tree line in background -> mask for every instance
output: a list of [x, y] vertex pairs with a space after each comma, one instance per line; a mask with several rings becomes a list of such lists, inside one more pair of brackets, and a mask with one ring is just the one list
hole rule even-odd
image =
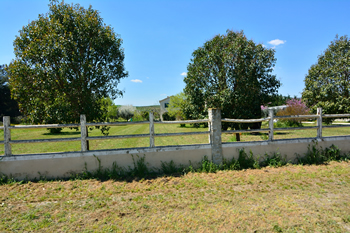
[[[113, 103], [114, 99], [123, 95], [123, 91], [117, 89], [120, 80], [129, 76], [124, 67], [124, 52], [121, 39], [110, 26], [105, 25], [98, 12], [90, 7], [86, 9], [77, 4], [67, 4], [55, 0], [51, 0], [48, 13], [31, 22], [20, 30], [14, 42], [15, 59], [9, 64], [0, 67], [0, 86], [1, 96], [0, 115], [21, 116], [26, 123], [78, 123], [80, 114], [85, 114], [90, 122], [102, 121], [131, 120], [148, 120], [148, 111], [152, 110], [159, 119], [159, 107], [154, 106], [147, 109], [137, 109], [132, 106], [118, 106]], [[201, 119], [207, 117], [207, 108], [221, 108], [223, 118], [261, 118], [261, 106], [275, 106], [289, 104], [282, 114], [304, 113], [309, 110], [314, 113], [318, 107], [322, 107], [325, 113], [350, 113], [350, 41], [347, 36], [337, 37], [318, 58], [318, 62], [310, 68], [305, 78], [305, 88], [300, 99], [279, 95], [278, 90], [281, 84], [272, 72], [276, 62], [275, 51], [246, 38], [243, 31], [237, 32], [229, 30], [225, 34], [216, 36], [194, 51], [187, 69], [187, 76], [183, 79], [186, 85], [183, 92], [171, 97], [169, 111], [164, 118], [165, 120], [180, 119]], [[260, 123], [248, 124], [222, 123], [223, 129], [233, 129], [260, 128]], [[104, 134], [109, 128], [100, 127]]]

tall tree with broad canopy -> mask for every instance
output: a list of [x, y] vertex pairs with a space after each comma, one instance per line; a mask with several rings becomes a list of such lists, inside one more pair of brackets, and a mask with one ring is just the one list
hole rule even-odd
[[337, 35], [334, 41], [333, 40], [326, 50], [319, 56], [316, 64], [312, 65], [307, 74], [304, 81], [305, 83], [305, 88], [302, 94], [302, 98], [310, 109], [314, 114], [319, 106], [323, 109], [323, 113], [332, 114], [350, 113], [350, 39], [346, 36], [341, 36], [340, 39]]
[[124, 68], [124, 52], [121, 46], [122, 40], [111, 27], [104, 24], [99, 12], [90, 7], [86, 9], [77, 4], [67, 4], [63, 2], [51, 1], [49, 5], [49, 12], [44, 15], [39, 15], [38, 19], [31, 22], [20, 30], [14, 42], [15, 58], [8, 67], [9, 82], [13, 98], [19, 102], [20, 111], [27, 116], [31, 123], [74, 123], [79, 122], [80, 114], [86, 114], [87, 121], [98, 121], [103, 120], [104, 114], [100, 99], [108, 97], [114, 99], [124, 93], [116, 88], [120, 80], [128, 75]]
[[[207, 117], [207, 108], [221, 108], [222, 118], [232, 118], [249, 119], [261, 117], [261, 105], [268, 102], [271, 95], [277, 94], [277, 90], [280, 86], [280, 82], [271, 73], [275, 64], [274, 50], [266, 48], [262, 45], [247, 39], [243, 32], [234, 32], [228, 29], [226, 35], [217, 35], [193, 52], [191, 61], [188, 66], [187, 76], [183, 79], [187, 86], [183, 89], [189, 103], [184, 110], [184, 114], [190, 119], [202, 118]], [[245, 128], [259, 128], [261, 124], [242, 124], [222, 123], [223, 130], [229, 127], [236, 129]]]

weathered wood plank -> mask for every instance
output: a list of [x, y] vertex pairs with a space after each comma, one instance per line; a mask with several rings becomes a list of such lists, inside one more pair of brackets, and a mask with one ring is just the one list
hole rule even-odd
[[269, 128], [270, 130], [269, 135], [269, 139], [267, 140], [272, 141], [273, 141], [274, 133], [274, 111], [273, 109], [269, 109]]
[[150, 140], [150, 145], [151, 149], [153, 147], [155, 147], [154, 132], [154, 118], [153, 113], [151, 110], [149, 113], [149, 119], [150, 125], [149, 123], [149, 128], [150, 136], [149, 134]]
[[81, 116], [80, 114], [80, 120], [81, 124], [80, 122], [81, 128], [81, 151], [84, 152], [88, 150], [87, 148], [88, 148], [87, 144], [87, 140], [86, 140], [88, 133], [86, 125], [86, 116], [82, 114]]
[[64, 138], [48, 139], [40, 139], [24, 140], [11, 140], [10, 143], [13, 144], [31, 143], [36, 143], [53, 142], [62, 142], [75, 141], [79, 141], [81, 140], [80, 136], [79, 138]]
[[157, 121], [153, 123], [155, 124], [187, 124], [200, 123], [204, 123], [208, 122], [208, 119], [202, 119], [200, 120], [191, 120], [175, 121]]
[[4, 135], [4, 155], [6, 156], [10, 156], [12, 155], [11, 146], [10, 141], [11, 143], [11, 138], [10, 121], [10, 116], [3, 116]]
[[305, 118], [318, 118], [318, 115], [291, 115], [289, 116], [274, 116], [275, 119], [290, 119]]
[[270, 119], [270, 117], [266, 117], [268, 118], [254, 119], [230, 119], [226, 118], [220, 120], [223, 122], [227, 122], [240, 123], [251, 123], [262, 122]]
[[350, 125], [330, 125], [328, 126], [321, 126], [324, 128], [337, 128], [346, 127], [350, 127]]
[[204, 131], [206, 132], [192, 132], [176, 133], [167, 133], [159, 134], [155, 134], [156, 137], [162, 137], [177, 136], [195, 135], [205, 134], [209, 134], [210, 132], [208, 131]]
[[317, 128], [318, 126], [317, 133], [317, 138], [320, 138], [321, 140], [322, 136], [322, 108], [317, 108], [317, 117], [318, 115], [317, 122]]
[[46, 124], [44, 125], [19, 125], [11, 126], [8, 128], [13, 129], [27, 129], [44, 128], [56, 128], [73, 127], [80, 127], [80, 124]]
[[346, 117], [344, 118], [350, 117], [350, 114], [325, 114], [321, 116], [324, 118], [342, 118]]
[[222, 133], [245, 133], [260, 132], [268, 132], [271, 130], [269, 129], [250, 129], [248, 130], [230, 130], [222, 131]]

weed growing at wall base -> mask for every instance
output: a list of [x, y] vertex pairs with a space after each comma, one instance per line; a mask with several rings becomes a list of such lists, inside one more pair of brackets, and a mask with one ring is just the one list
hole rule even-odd
[[332, 161], [348, 161], [350, 158], [350, 154], [341, 154], [339, 148], [333, 144], [328, 148], [323, 149], [322, 147], [319, 147], [317, 141], [313, 141], [313, 145], [308, 145], [308, 149], [307, 153], [303, 156], [297, 155], [297, 163], [300, 164], [323, 164]]

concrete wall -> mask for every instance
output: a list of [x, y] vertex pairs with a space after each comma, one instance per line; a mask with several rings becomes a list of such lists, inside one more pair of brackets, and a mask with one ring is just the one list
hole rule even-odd
[[[193, 164], [199, 162], [205, 155], [211, 160], [211, 148], [210, 144], [204, 144], [202, 145], [174, 146], [147, 148], [139, 148], [82, 152], [52, 153], [29, 155], [22, 155], [3, 157], [0, 163], [0, 173], [19, 179], [33, 179], [42, 176], [49, 178], [68, 177], [72, 174], [82, 172], [85, 168], [85, 164], [90, 172], [98, 168], [98, 160], [93, 156], [97, 156], [101, 161], [101, 165], [105, 168], [110, 168], [115, 161], [119, 166], [127, 168], [129, 166], [133, 167], [132, 155], [137, 155], [141, 156], [145, 155], [146, 161], [149, 167], [159, 168], [162, 162], [169, 162], [172, 160], [177, 164], [189, 165], [189, 160]], [[266, 141], [260, 142], [244, 142], [222, 143], [223, 156], [227, 159], [238, 158], [238, 149], [245, 148], [246, 152], [252, 151], [255, 155], [264, 155], [266, 152], [271, 154], [277, 151], [283, 155], [287, 155], [287, 159], [293, 161], [296, 157], [296, 153], [302, 155], [306, 153], [308, 145], [311, 144], [313, 139], [289, 139], [285, 140], [277, 140], [270, 142]], [[350, 153], [350, 136], [341, 136], [337, 137], [326, 137], [321, 140], [318, 138], [318, 145], [324, 148], [331, 146], [333, 144], [338, 146], [342, 152]]]

